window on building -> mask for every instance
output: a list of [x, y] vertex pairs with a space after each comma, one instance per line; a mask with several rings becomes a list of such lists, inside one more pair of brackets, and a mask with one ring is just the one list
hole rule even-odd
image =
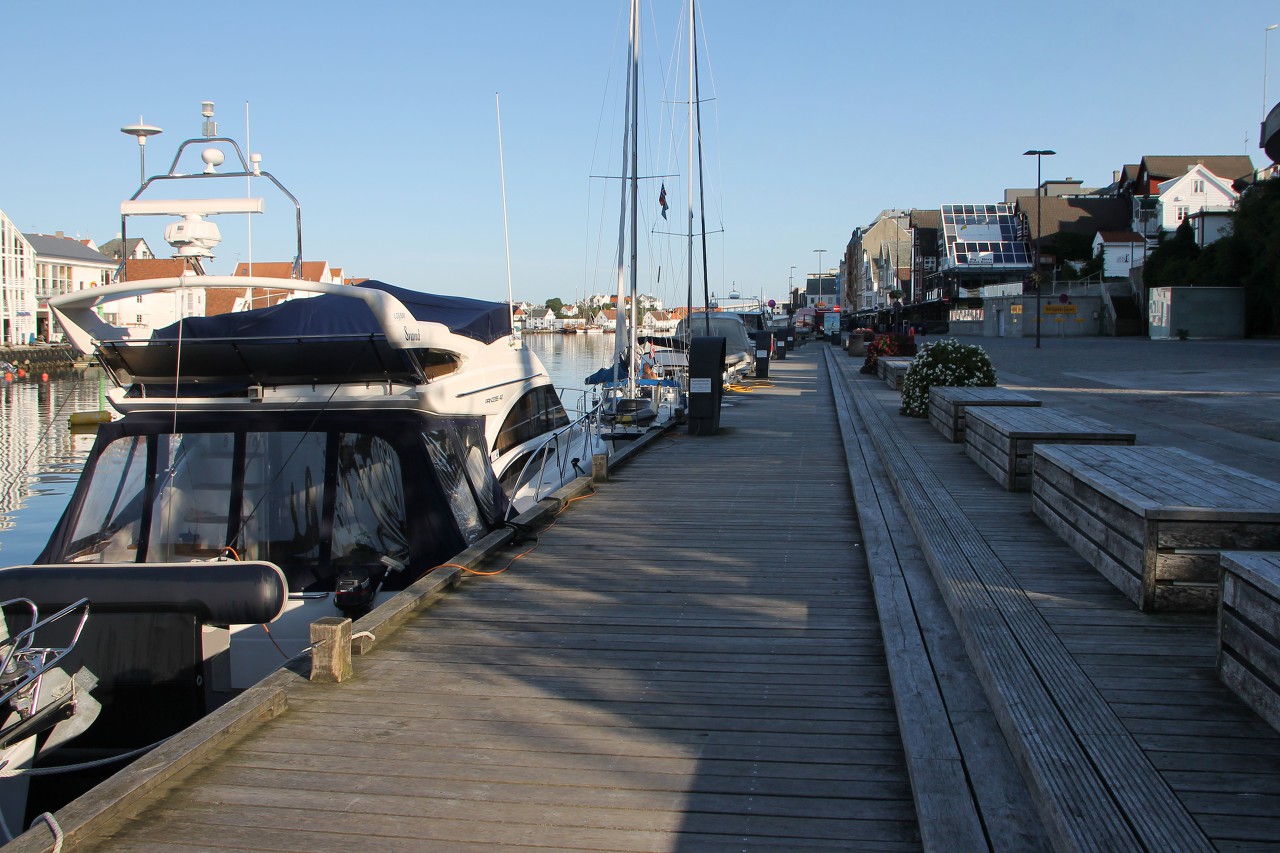
[[1175, 215], [1176, 221], [1180, 223], [1184, 221], [1189, 213], [1189, 207], [1185, 205], [1180, 205], [1175, 207]]
[[1205, 193], [1205, 180], [1193, 180], [1193, 192], [1198, 193]]

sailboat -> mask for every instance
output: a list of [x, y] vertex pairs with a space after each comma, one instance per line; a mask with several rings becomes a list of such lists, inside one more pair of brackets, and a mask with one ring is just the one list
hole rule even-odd
[[[687, 291], [686, 314], [680, 321], [672, 337], [653, 336], [642, 339], [663, 372], [688, 374], [688, 354], [693, 338], [699, 336], [725, 338], [725, 354], [723, 380], [726, 385], [733, 384], [748, 375], [753, 370], [756, 350], [751, 334], [752, 330], [739, 314], [723, 311], [709, 291], [706, 238], [708, 233], [703, 200], [705, 196], [702, 145], [696, 0], [689, 0], [688, 9], [688, 165], [689, 183], [686, 238], [687, 262]], [[698, 312], [694, 308], [694, 287], [695, 279], [694, 236], [701, 238], [702, 305], [711, 306]], [[693, 180], [696, 175], [699, 222], [695, 231], [695, 196]]]
[[607, 426], [606, 437], [614, 442], [631, 440], [654, 428], [664, 428], [681, 420], [685, 411], [687, 371], [664, 371], [640, 351], [639, 328], [638, 251], [638, 197], [640, 179], [638, 169], [640, 21], [639, 0], [632, 0], [630, 7], [627, 83], [617, 258], [617, 302], [613, 364], [587, 377], [587, 383], [602, 386], [600, 420]]

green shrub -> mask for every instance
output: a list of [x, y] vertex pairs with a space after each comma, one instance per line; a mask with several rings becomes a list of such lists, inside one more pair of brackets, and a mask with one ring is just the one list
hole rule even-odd
[[903, 379], [901, 414], [920, 418], [927, 417], [930, 387], [961, 386], [995, 387], [996, 374], [989, 357], [980, 346], [962, 344], [954, 339], [943, 339], [927, 346], [914, 360]]

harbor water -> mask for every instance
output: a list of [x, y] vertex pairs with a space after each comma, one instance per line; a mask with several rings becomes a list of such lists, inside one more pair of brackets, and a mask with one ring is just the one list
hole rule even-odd
[[[72, 411], [95, 411], [106, 406], [103, 396], [106, 380], [92, 372], [84, 377], [66, 375], [42, 381], [37, 378], [0, 382], [0, 565], [27, 564], [39, 554], [66, 505], [95, 436], [92, 431], [74, 431], [69, 422]], [[523, 344], [540, 357], [570, 412], [583, 401], [585, 376], [612, 359], [613, 335], [565, 334], [526, 334]]]

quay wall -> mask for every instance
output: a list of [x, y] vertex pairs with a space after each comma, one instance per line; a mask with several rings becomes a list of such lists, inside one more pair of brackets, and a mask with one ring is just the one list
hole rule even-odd
[[8, 362], [37, 375], [41, 373], [60, 374], [72, 373], [76, 368], [74, 352], [70, 346], [30, 346], [0, 347], [0, 361]]

